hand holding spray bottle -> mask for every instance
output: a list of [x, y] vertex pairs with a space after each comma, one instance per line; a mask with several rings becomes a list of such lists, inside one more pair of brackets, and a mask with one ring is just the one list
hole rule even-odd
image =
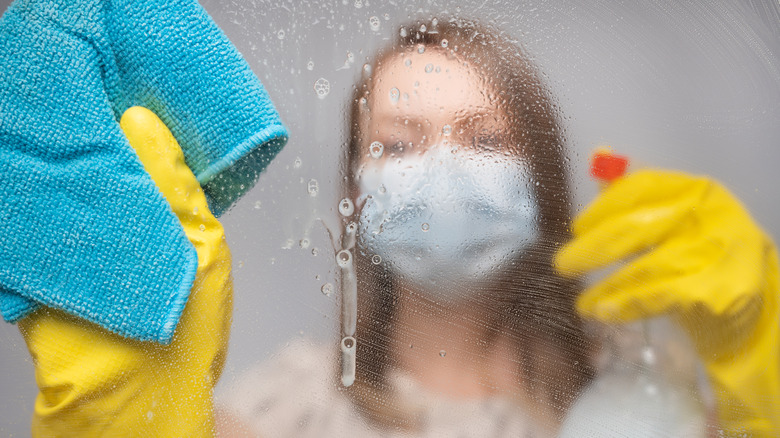
[[[603, 437], [702, 437], [706, 436], [706, 417], [700, 393], [702, 379], [695, 350], [687, 336], [667, 317], [663, 316], [615, 326], [595, 323], [604, 347], [597, 358], [598, 375], [571, 408], [561, 430], [560, 437], [598, 436]], [[591, 158], [590, 175], [600, 183], [602, 192], [625, 174], [629, 164], [628, 157], [613, 154], [607, 149], [598, 149]]]

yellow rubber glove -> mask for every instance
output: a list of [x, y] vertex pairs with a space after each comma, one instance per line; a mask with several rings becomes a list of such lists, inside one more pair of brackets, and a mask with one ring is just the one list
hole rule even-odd
[[780, 437], [780, 339], [778, 259], [774, 244], [752, 219], [743, 206], [723, 187], [710, 179], [679, 173], [647, 170], [633, 173], [612, 183], [573, 223], [574, 239], [556, 255], [556, 268], [563, 274], [573, 276], [621, 262], [617, 271], [583, 293], [578, 299], [577, 309], [584, 316], [612, 323], [620, 323], [669, 313], [691, 336], [709, 376], [717, 401], [718, 424], [728, 436]]
[[210, 212], [200, 186], [184, 161], [181, 150], [170, 132], [154, 114], [144, 108], [136, 107], [125, 111], [120, 124], [144, 166], [180, 220], [187, 236], [197, 250], [198, 266], [195, 282], [171, 344], [167, 345], [131, 340], [111, 333], [101, 327], [52, 309], [42, 308], [21, 321], [19, 325], [34, 361], [39, 389], [33, 421], [33, 435], [42, 437], [63, 436], [140, 436], [183, 437], [214, 436], [212, 390], [220, 375], [226, 354], [232, 308], [231, 260], [221, 225]]

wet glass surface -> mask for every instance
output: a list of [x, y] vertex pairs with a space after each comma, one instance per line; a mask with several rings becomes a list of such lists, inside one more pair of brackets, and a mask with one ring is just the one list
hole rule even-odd
[[[716, 397], [693, 343], [712, 359], [701, 314], [653, 318], [630, 323], [604, 324], [578, 319], [573, 305], [578, 294], [638, 260], [633, 256], [574, 280], [557, 276], [551, 263], [557, 251], [571, 238], [570, 219], [610, 188], [589, 174], [592, 152], [605, 145], [631, 160], [629, 171], [673, 169], [714, 178], [728, 188], [772, 239], [780, 236], [780, 209], [777, 204], [780, 123], [780, 9], [775, 2], [614, 2], [575, 6], [565, 2], [428, 2], [424, 5], [350, 0], [330, 3], [269, 1], [201, 2], [258, 74], [292, 134], [289, 142], [246, 196], [221, 218], [233, 256], [235, 303], [229, 355], [215, 398], [229, 416], [221, 430], [238, 434], [244, 426], [266, 436], [338, 436], [347, 433], [436, 436], [584, 436], [706, 436], [716, 431]], [[0, 326], [0, 435], [27, 436], [35, 396], [32, 363], [16, 327]], [[619, 236], [607, 234], [599, 246], [606, 251], [642, 229]], [[659, 278], [628, 273], [626, 283], [639, 289]], [[740, 330], [718, 334], [725, 345], [746, 335]]]

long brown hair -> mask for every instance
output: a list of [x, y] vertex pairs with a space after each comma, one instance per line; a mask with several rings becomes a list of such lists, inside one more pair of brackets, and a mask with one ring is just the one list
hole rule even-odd
[[[559, 419], [593, 374], [589, 359], [590, 344], [573, 307], [579, 284], [556, 275], [552, 266], [554, 252], [570, 237], [571, 200], [563, 139], [552, 99], [530, 59], [520, 46], [500, 30], [483, 26], [473, 21], [451, 19], [417, 23], [401, 28], [398, 39], [374, 58], [374, 69], [391, 60], [394, 55], [423, 46], [427, 49], [444, 50], [479, 69], [498, 98], [498, 104], [511, 121], [509, 141], [518, 148], [512, 154], [522, 154], [528, 163], [533, 181], [532, 189], [539, 206], [539, 241], [492, 281], [489, 293], [480, 294], [475, 304], [485, 309], [488, 316], [488, 337], [509, 336], [516, 344], [518, 370], [535, 403], [551, 406]], [[364, 414], [384, 426], [410, 428], [413, 421], [403, 407], [393, 404], [386, 372], [395, 365], [391, 350], [399, 291], [392, 274], [381, 266], [372, 264], [367, 255], [355, 250], [355, 260], [358, 283], [357, 371], [356, 384], [348, 392]], [[365, 102], [373, 87], [371, 76], [366, 76], [357, 85], [352, 96], [345, 175], [345, 195], [354, 198], [357, 193], [356, 173], [360, 159], [367, 154], [369, 139], [362, 130], [362, 118], [369, 117]]]

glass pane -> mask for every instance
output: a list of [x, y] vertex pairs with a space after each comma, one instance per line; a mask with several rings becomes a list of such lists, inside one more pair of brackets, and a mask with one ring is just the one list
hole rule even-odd
[[[215, 395], [220, 432], [226, 436], [590, 436], [716, 436], [720, 428], [753, 431], [745, 414], [758, 398], [766, 416], [780, 410], [779, 389], [744, 385], [734, 400], [724, 402], [725, 380], [752, 359], [768, 354], [767, 373], [778, 371], [778, 356], [748, 349], [758, 337], [777, 352], [776, 264], [767, 245], [780, 234], [780, 211], [776, 204], [780, 96], [780, 10], [776, 2], [614, 2], [577, 6], [564, 1], [502, 2], [465, 1], [393, 2], [354, 0], [335, 2], [206, 2], [201, 3], [263, 81], [292, 137], [264, 172], [255, 187], [221, 218], [233, 256], [234, 310], [227, 363]], [[1, 324], [0, 433], [28, 436], [35, 395], [33, 366], [16, 326]], [[591, 170], [595, 152], [605, 150], [629, 160], [627, 173], [609, 181]], [[558, 273], [553, 262], [565, 244], [591, 231], [591, 245], [572, 252], [573, 277]], [[612, 305], [576, 310], [577, 297], [620, 277], [596, 302]], [[703, 175], [720, 182], [726, 191], [688, 175]], [[570, 223], [583, 212], [591, 212], [590, 223]], [[587, 208], [596, 199], [604, 200], [599, 214]], [[622, 164], [606, 159], [607, 174]]]

